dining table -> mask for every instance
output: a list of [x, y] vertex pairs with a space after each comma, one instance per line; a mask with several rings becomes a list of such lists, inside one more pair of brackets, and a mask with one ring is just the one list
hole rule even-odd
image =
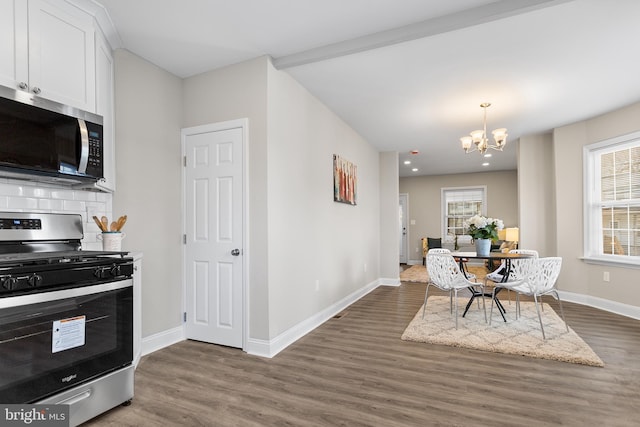
[[[503, 268], [501, 283], [508, 282], [511, 269], [512, 260], [517, 259], [530, 258], [534, 256], [531, 254], [505, 252], [490, 252], [487, 254], [479, 254], [476, 252], [451, 252], [451, 254], [459, 263], [461, 272], [468, 278], [465, 264], [471, 259], [495, 261], [500, 261], [501, 265], [504, 260], [504, 266], [498, 268]], [[472, 295], [464, 310], [462, 317], [464, 317], [469, 309], [475, 298], [480, 297], [493, 297], [497, 307], [505, 323], [506, 321], [505, 314], [506, 310], [499, 300], [497, 296], [499, 292], [502, 288], [497, 288], [495, 293], [481, 292], [473, 287], [468, 287]], [[494, 265], [490, 261], [489, 265]]]

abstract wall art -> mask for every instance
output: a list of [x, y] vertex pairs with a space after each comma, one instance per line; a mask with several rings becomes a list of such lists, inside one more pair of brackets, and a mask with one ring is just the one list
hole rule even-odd
[[347, 204], [356, 205], [357, 197], [357, 166], [351, 162], [343, 158], [338, 155], [334, 154], [333, 159], [334, 197], [334, 201]]

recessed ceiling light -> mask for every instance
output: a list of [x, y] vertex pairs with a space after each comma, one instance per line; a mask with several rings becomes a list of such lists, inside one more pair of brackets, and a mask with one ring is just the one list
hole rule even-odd
[[420, 169], [416, 168], [412, 168], [413, 173], [414, 172], [416, 172]]
[[484, 154], [485, 159], [486, 158], [489, 158], [493, 156], [491, 155], [493, 154], [488, 153]]
[[407, 165], [411, 164], [411, 161], [407, 160], [406, 161], [405, 159], [404, 164]]
[[489, 166], [489, 163], [488, 162], [484, 162], [483, 164], [482, 162], [482, 166], [486, 166], [484, 167]]

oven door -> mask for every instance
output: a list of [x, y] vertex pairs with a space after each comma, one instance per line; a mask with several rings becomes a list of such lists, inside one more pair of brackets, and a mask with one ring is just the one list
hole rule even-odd
[[133, 352], [133, 332], [132, 328], [133, 304], [132, 279], [63, 290], [11, 297], [0, 298], [0, 403], [31, 403], [131, 364]]

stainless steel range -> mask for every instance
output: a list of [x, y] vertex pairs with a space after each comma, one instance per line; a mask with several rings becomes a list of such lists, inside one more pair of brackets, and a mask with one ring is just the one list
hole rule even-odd
[[81, 244], [83, 232], [81, 215], [20, 213], [0, 212], [0, 358], [0, 403], [70, 404], [70, 425], [74, 426], [122, 403], [128, 404], [133, 396], [134, 369], [132, 365], [133, 355], [133, 259], [125, 252], [82, 251]]

